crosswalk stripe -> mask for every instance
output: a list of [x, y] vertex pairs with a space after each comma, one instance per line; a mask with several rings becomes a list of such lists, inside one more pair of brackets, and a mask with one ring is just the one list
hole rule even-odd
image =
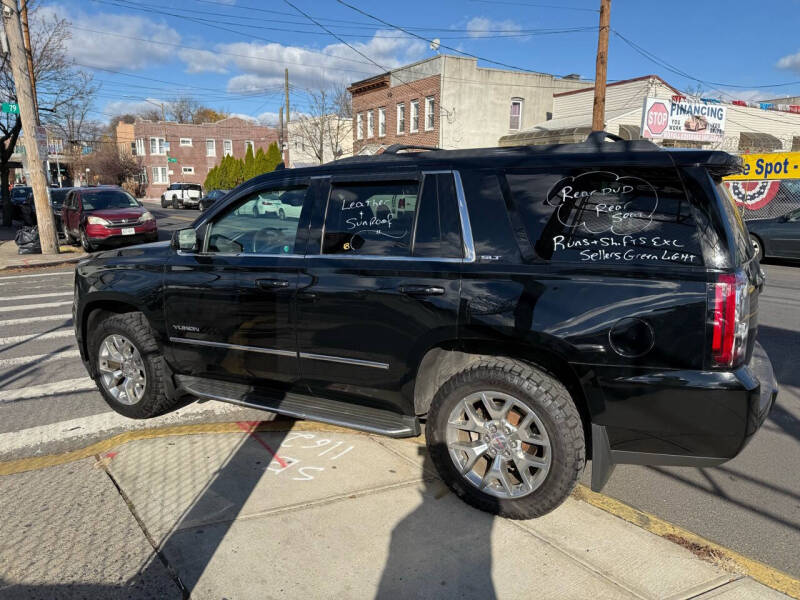
[[72, 315], [69, 313], [64, 314], [48, 315], [31, 317], [14, 319], [0, 320], [0, 327], [2, 327], [23, 324], [36, 323], [44, 321], [51, 321], [72, 319]]
[[[53, 308], [72, 304], [73, 303], [70, 299], [69, 301], [63, 301], [46, 303], [22, 305], [6, 306], [0, 306], [0, 312], [11, 312], [47, 308]], [[38, 317], [32, 316], [31, 321]]]
[[7, 280], [13, 280], [31, 278], [51, 277], [56, 276], [74, 275], [74, 271], [70, 270], [71, 271], [65, 271], [49, 273], [38, 274], [20, 275], [0, 277], [0, 283]]
[[96, 389], [95, 382], [89, 377], [84, 377], [37, 385], [28, 386], [21, 388], [6, 390], [0, 390], [0, 404], [4, 403], [50, 396], [61, 394], [93, 390]]
[[0, 338], [0, 346], [25, 342], [32, 340], [43, 340], [61, 338], [74, 336], [74, 331], [71, 327], [67, 329], [60, 329], [50, 332], [29, 334]]
[[25, 300], [32, 299], [45, 298], [49, 298], [63, 296], [71, 296], [75, 293], [72, 291], [67, 291], [65, 292], [57, 292], [38, 294], [22, 295], [14, 296], [0, 297], [0, 301]]
[[6, 359], [0, 359], [0, 369], [16, 366], [36, 363], [41, 364], [58, 360], [66, 359], [79, 358], [80, 354], [79, 350], [69, 350], [47, 354], [42, 354]]

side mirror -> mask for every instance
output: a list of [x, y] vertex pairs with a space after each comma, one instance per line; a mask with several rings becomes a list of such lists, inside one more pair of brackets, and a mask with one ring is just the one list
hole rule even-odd
[[200, 245], [199, 242], [197, 232], [194, 228], [186, 228], [174, 232], [172, 236], [171, 245], [172, 248], [183, 252], [197, 252]]

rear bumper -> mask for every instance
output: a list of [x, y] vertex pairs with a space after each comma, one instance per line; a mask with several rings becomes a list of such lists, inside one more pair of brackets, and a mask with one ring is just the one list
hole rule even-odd
[[597, 491], [604, 486], [616, 464], [664, 465], [705, 467], [719, 465], [737, 456], [764, 423], [777, 397], [778, 388], [770, 360], [760, 344], [756, 343], [750, 363], [732, 372], [690, 371], [676, 371], [617, 377], [612, 373], [605, 373], [597, 378], [602, 389], [604, 410], [592, 416], [592, 488]]

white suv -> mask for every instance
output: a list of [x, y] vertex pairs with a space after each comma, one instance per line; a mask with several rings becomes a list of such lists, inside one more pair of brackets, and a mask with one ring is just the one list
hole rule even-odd
[[161, 196], [161, 207], [164, 208], [171, 205], [174, 209], [188, 207], [199, 208], [202, 195], [202, 188], [200, 184], [188, 183], [180, 183], [172, 183]]

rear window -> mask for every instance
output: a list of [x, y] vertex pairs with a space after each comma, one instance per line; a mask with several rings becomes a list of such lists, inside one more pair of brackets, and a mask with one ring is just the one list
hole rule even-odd
[[200, 191], [202, 187], [198, 184], [188, 184], [184, 186], [187, 190], [191, 190]]
[[733, 234], [734, 242], [734, 248], [736, 255], [736, 263], [741, 264], [748, 261], [752, 256], [753, 249], [749, 241], [749, 235], [744, 222], [743, 218], [729, 189], [721, 180], [715, 180], [715, 186], [717, 193], [721, 200], [721, 204], [727, 220]]
[[506, 177], [513, 202], [521, 218], [531, 244], [539, 258], [555, 261], [602, 264], [676, 265], [703, 266], [702, 247], [692, 209], [675, 169], [617, 168], [605, 170], [563, 171], [546, 170], [508, 171]]

